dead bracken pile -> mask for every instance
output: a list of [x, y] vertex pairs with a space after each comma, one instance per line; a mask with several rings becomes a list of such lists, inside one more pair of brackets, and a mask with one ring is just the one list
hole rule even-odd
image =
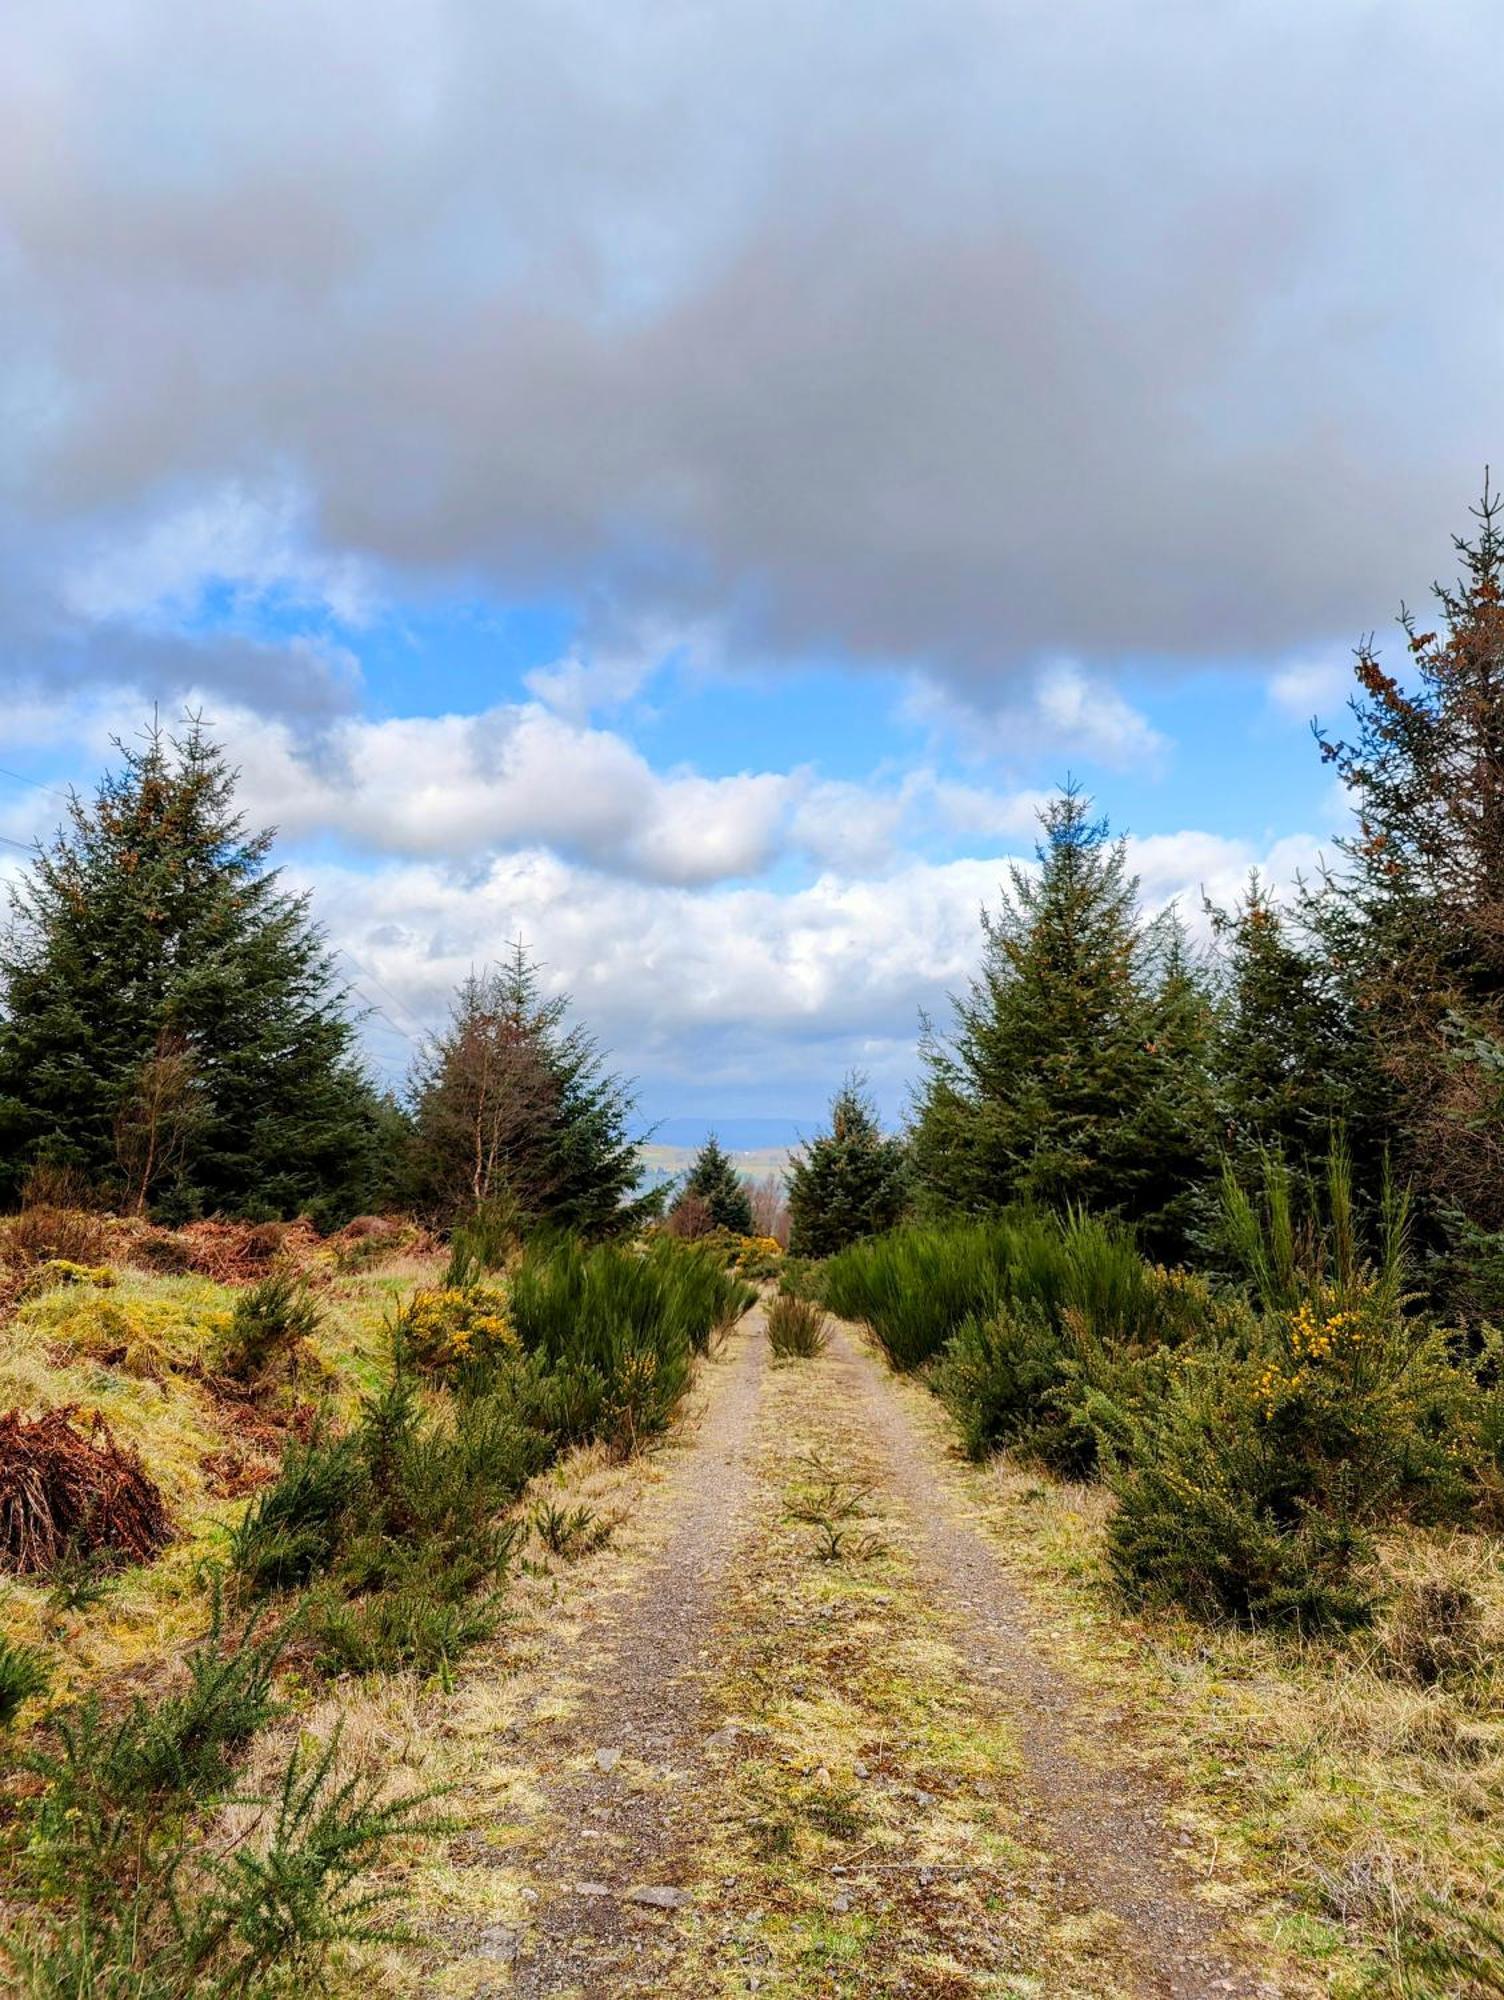
[[288, 1262], [301, 1265], [312, 1259], [321, 1247], [321, 1238], [309, 1222], [303, 1221], [250, 1223], [222, 1220], [199, 1220], [170, 1231], [133, 1222], [117, 1225], [130, 1261], [153, 1271], [197, 1274], [221, 1283], [246, 1283], [265, 1275], [275, 1263]]
[[100, 1414], [76, 1425], [77, 1406], [64, 1406], [30, 1419], [17, 1409], [0, 1414], [0, 1569], [19, 1575], [48, 1574], [65, 1554], [87, 1554], [122, 1563], [147, 1560], [171, 1539], [172, 1530], [163, 1499], [135, 1451], [117, 1444]]

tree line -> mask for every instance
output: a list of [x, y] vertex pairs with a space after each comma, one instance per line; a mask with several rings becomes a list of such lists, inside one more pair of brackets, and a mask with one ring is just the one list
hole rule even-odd
[[[1317, 1174], [1340, 1133], [1361, 1199], [1376, 1202], [1387, 1179], [1410, 1187], [1433, 1283], [1481, 1311], [1504, 1289], [1504, 520], [1487, 487], [1429, 625], [1402, 612], [1404, 667], [1389, 673], [1371, 641], [1358, 647], [1348, 723], [1316, 740], [1354, 808], [1328, 866], [1282, 895], [1255, 875], [1231, 908], [1209, 908], [1211, 948], [1198, 951], [1177, 911], [1147, 915], [1122, 842], [1071, 785], [1045, 809], [1034, 868], [1016, 869], [982, 920], [978, 971], [942, 1023], [924, 1022], [912, 1113], [900, 1138], [884, 1134], [860, 1078], [847, 1078], [787, 1177], [794, 1249], [823, 1256], [910, 1213], [986, 1215], [1020, 1203], [1124, 1217], [1166, 1261], [1202, 1254], [1224, 1167], [1253, 1186], [1271, 1157], [1299, 1176]], [[379, 1091], [360, 1064], [351, 995], [305, 898], [287, 890], [269, 859], [272, 834], [247, 829], [224, 750], [191, 718], [177, 737], [154, 728], [68, 817], [16, 886], [0, 950], [0, 1201], [14, 1205], [38, 1175], [168, 1219], [208, 1212], [339, 1220], [362, 1209], [404, 1205], [446, 1222], [487, 1204], [596, 1237], [636, 1227], [650, 1212], [634, 1094], [562, 998], [547, 995], [524, 948], [467, 978], [400, 1095]], [[671, 1200], [681, 1229], [751, 1228], [750, 1193], [713, 1140]]]

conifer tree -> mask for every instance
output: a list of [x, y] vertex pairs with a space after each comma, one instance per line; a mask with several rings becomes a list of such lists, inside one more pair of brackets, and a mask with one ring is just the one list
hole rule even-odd
[[652, 1205], [631, 1198], [642, 1171], [641, 1145], [629, 1130], [636, 1102], [627, 1084], [607, 1070], [598, 1042], [581, 1024], [570, 1025], [568, 996], [544, 997], [535, 966], [520, 940], [505, 963], [468, 976], [456, 995], [447, 1027], [420, 1056], [409, 1085], [415, 1138], [415, 1173], [423, 1206], [446, 1224], [492, 1202], [509, 1205], [523, 1225], [549, 1224], [600, 1237], [628, 1227]]
[[1395, 1093], [1403, 1137], [1401, 1166], [1438, 1216], [1451, 1215], [1464, 1233], [1504, 1231], [1504, 505], [1486, 483], [1473, 538], [1453, 538], [1462, 573], [1454, 584], [1433, 586], [1439, 614], [1435, 630], [1400, 612], [1409, 659], [1403, 678], [1385, 672], [1371, 642], [1358, 649], [1351, 739], [1317, 732], [1323, 754], [1350, 792], [1357, 830], [1338, 844], [1342, 860], [1309, 897], [1306, 912]]
[[1383, 1165], [1385, 1093], [1372, 1063], [1368, 1034], [1324, 953], [1254, 871], [1243, 894], [1229, 910], [1206, 904], [1217, 942], [1222, 977], [1214, 1056], [1220, 1146], [1237, 1174], [1251, 1189], [1262, 1181], [1266, 1156], [1275, 1156], [1297, 1175], [1312, 1181], [1324, 1174], [1334, 1136], [1341, 1133], [1362, 1187], [1378, 1180]]
[[1122, 840], [1114, 841], [1078, 789], [1070, 785], [1042, 812], [1037, 874], [1015, 868], [998, 913], [982, 912], [983, 963], [967, 993], [956, 998], [954, 1032], [944, 1039], [926, 1024], [922, 1053], [926, 1076], [916, 1108], [913, 1147], [918, 1188], [927, 1209], [981, 1212], [1023, 1199], [1057, 1207], [1073, 1204], [1153, 1222], [1167, 1207], [1186, 1153], [1196, 1153], [1196, 1089], [1181, 1088], [1189, 1066], [1199, 1066], [1201, 1029], [1182, 950], [1169, 950], [1165, 932], [1145, 932]]
[[354, 1058], [353, 1031], [321, 932], [309, 920], [306, 898], [287, 894], [267, 861], [273, 834], [249, 832], [234, 805], [236, 774], [196, 717], [177, 740], [154, 725], [138, 750], [119, 745], [123, 766], [102, 779], [92, 800], [73, 799], [64, 825], [12, 894], [11, 920], [0, 948], [0, 1193], [14, 1200], [30, 1166], [44, 1159], [69, 1166], [115, 1198], [177, 1214], [208, 1210], [284, 1216], [312, 1206], [328, 1221], [368, 1204], [373, 1173], [375, 1099]]
[[1144, 1053], [1149, 1059], [1136, 1127], [1145, 1173], [1133, 1209], [1145, 1248], [1170, 1257], [1182, 1256], [1201, 1223], [1205, 1193], [1219, 1166], [1215, 1077], [1217, 1010], [1207, 970], [1193, 951], [1179, 912], [1173, 905], [1144, 929], [1147, 1025]]
[[740, 1235], [751, 1234], [753, 1226], [752, 1204], [746, 1185], [712, 1132], [699, 1151], [685, 1179], [679, 1199], [696, 1204], [697, 1212], [703, 1213], [710, 1228], [725, 1229]]
[[808, 1142], [792, 1159], [789, 1172], [790, 1250], [795, 1255], [817, 1257], [829, 1256], [861, 1237], [877, 1234], [898, 1224], [908, 1205], [906, 1149], [901, 1141], [884, 1136], [861, 1074], [852, 1072], [832, 1100], [829, 1129]]

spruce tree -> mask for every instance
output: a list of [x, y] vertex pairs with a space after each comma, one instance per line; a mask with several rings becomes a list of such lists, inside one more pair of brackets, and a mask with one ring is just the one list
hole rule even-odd
[[544, 997], [536, 968], [520, 940], [507, 962], [468, 977], [455, 997], [448, 1024], [418, 1059], [409, 1086], [414, 1132], [414, 1173], [422, 1206], [446, 1225], [487, 1204], [506, 1203], [524, 1226], [552, 1225], [597, 1238], [627, 1228], [653, 1205], [630, 1198], [642, 1171], [641, 1145], [630, 1129], [636, 1102], [628, 1085], [608, 1070], [597, 1041], [582, 1025], [569, 1023], [569, 996]]
[[1218, 947], [1221, 978], [1215, 1045], [1219, 1139], [1227, 1160], [1250, 1191], [1262, 1183], [1266, 1157], [1275, 1156], [1296, 1175], [1314, 1183], [1325, 1173], [1334, 1136], [1342, 1134], [1362, 1187], [1376, 1183], [1382, 1173], [1387, 1095], [1373, 1066], [1368, 1032], [1323, 950], [1253, 871], [1244, 894], [1228, 909], [1206, 904]]
[[712, 1132], [699, 1151], [686, 1177], [679, 1200], [695, 1203], [712, 1228], [724, 1229], [740, 1235], [750, 1235], [753, 1228], [753, 1211], [747, 1187]]
[[1201, 1225], [1206, 1193], [1219, 1165], [1215, 1072], [1217, 1013], [1211, 982], [1205, 967], [1192, 949], [1178, 910], [1173, 905], [1144, 929], [1147, 1014], [1145, 1090], [1136, 1119], [1136, 1133], [1145, 1171], [1132, 1208], [1145, 1249], [1173, 1259], [1185, 1255]]
[[831, 1102], [829, 1129], [808, 1142], [790, 1161], [788, 1201], [791, 1219], [790, 1251], [797, 1256], [828, 1257], [857, 1239], [890, 1229], [901, 1219], [908, 1205], [906, 1149], [901, 1141], [884, 1136], [861, 1074], [851, 1073]]
[[73, 799], [65, 823], [12, 894], [11, 921], [0, 945], [0, 1170], [4, 1194], [14, 1200], [31, 1165], [44, 1160], [70, 1166], [115, 1199], [177, 1215], [206, 1211], [285, 1216], [312, 1207], [327, 1221], [367, 1205], [373, 1172], [375, 1099], [355, 1060], [353, 1031], [322, 935], [309, 918], [306, 898], [287, 894], [267, 860], [273, 832], [250, 833], [234, 804], [236, 774], [196, 717], [177, 740], [155, 726], [100, 783], [92, 800]]
[[1016, 868], [997, 914], [983, 910], [983, 967], [967, 992], [954, 1000], [954, 1031], [944, 1039], [927, 1024], [921, 1052], [926, 1074], [918, 1100], [912, 1141], [919, 1198], [929, 1211], [984, 1212], [1018, 1200], [1112, 1212], [1154, 1224], [1177, 1190], [1184, 1160], [1198, 1151], [1196, 1090], [1182, 1088], [1188, 1065], [1200, 1064], [1200, 1037], [1182, 952], [1167, 952], [1164, 934], [1144, 929], [1124, 849], [1074, 786], [1068, 786], [1043, 812], [1036, 874]]
[[1386, 673], [1371, 642], [1358, 648], [1350, 738], [1317, 732], [1323, 754], [1350, 792], [1357, 829], [1338, 843], [1341, 859], [1307, 899], [1306, 913], [1351, 1001], [1351, 1015], [1397, 1099], [1401, 1166], [1437, 1220], [1462, 1235], [1504, 1232], [1504, 550], [1504, 506], [1486, 483], [1473, 538], [1454, 538], [1462, 572], [1455, 584], [1433, 586], [1440, 617], [1430, 630], [1403, 608], [1400, 619], [1409, 658], [1402, 677]]

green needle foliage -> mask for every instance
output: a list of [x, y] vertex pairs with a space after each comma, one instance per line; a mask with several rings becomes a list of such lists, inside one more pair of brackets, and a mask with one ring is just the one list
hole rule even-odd
[[907, 1152], [902, 1142], [884, 1137], [862, 1075], [853, 1072], [832, 1101], [829, 1129], [808, 1142], [789, 1163], [788, 1202], [791, 1219], [790, 1253], [799, 1257], [830, 1256], [859, 1238], [879, 1234], [900, 1222], [908, 1204]]
[[1188, 1182], [1194, 1184], [1209, 1136], [1209, 1003], [1174, 924], [1145, 925], [1123, 849], [1077, 789], [1068, 787], [1043, 811], [1037, 875], [1016, 868], [999, 912], [983, 912], [983, 965], [967, 993], [954, 999], [955, 1027], [948, 1039], [927, 1028], [922, 1054], [926, 1072], [916, 1111], [913, 1152], [919, 1202], [933, 1213], [986, 1213], [1020, 1202], [1116, 1213], [1140, 1222], [1173, 1247], [1183, 1230], [1179, 1215]]
[[28, 1170], [43, 1159], [70, 1168], [126, 1206], [182, 1217], [202, 1210], [273, 1216], [310, 1210], [337, 1221], [371, 1204], [378, 1103], [355, 1060], [354, 1035], [330, 956], [303, 898], [287, 894], [267, 860], [272, 834], [249, 831], [234, 804], [236, 775], [197, 719], [178, 740], [153, 727], [139, 750], [120, 745], [121, 768], [103, 778], [93, 799], [74, 798], [65, 824], [12, 893], [12, 921], [0, 944], [0, 1199], [17, 1198]]
[[711, 1132], [690, 1167], [678, 1199], [702, 1218], [705, 1230], [725, 1230], [737, 1235], [751, 1235], [754, 1227], [754, 1218], [747, 1186], [720, 1145], [715, 1134]]

